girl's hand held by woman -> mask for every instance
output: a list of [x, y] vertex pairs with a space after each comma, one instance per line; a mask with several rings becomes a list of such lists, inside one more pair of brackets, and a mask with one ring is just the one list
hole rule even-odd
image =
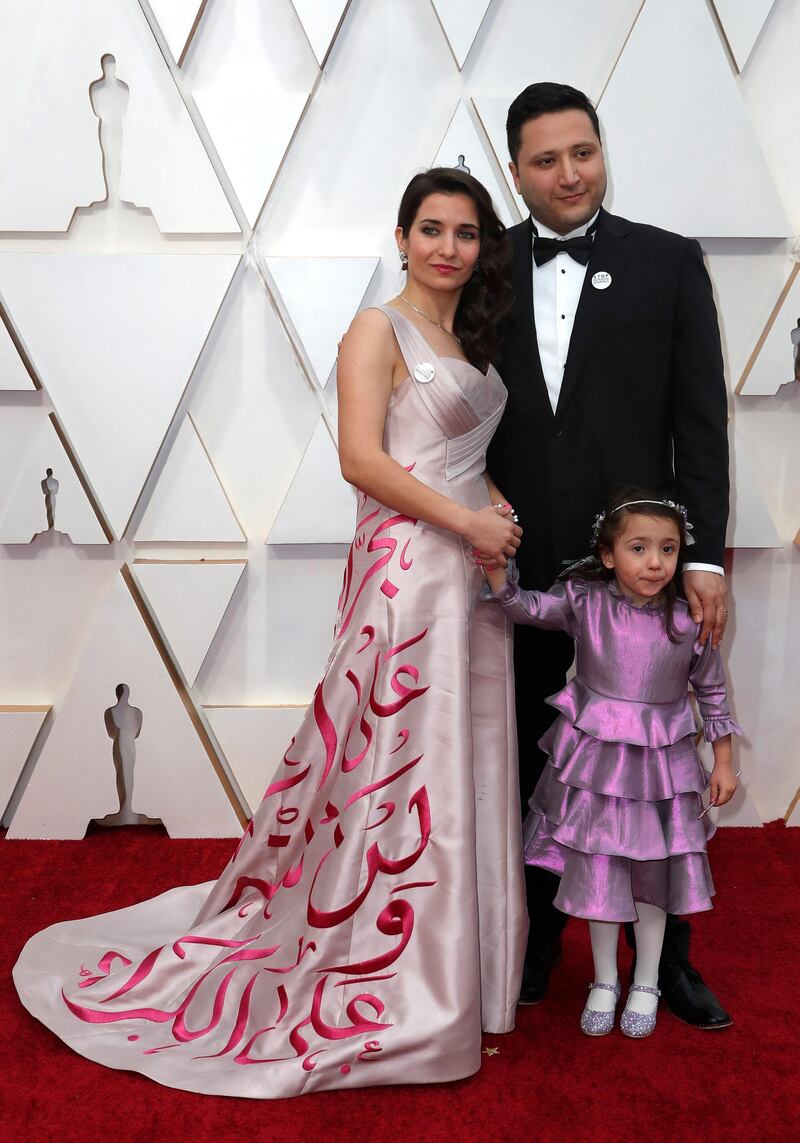
[[507, 581], [507, 574], [505, 569], [495, 567], [484, 569], [486, 579], [493, 593], [495, 593], [501, 590], [505, 585]]

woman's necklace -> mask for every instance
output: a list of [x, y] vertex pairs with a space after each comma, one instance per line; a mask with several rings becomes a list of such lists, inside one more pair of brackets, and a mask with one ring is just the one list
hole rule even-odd
[[439, 328], [456, 342], [461, 347], [461, 341], [455, 334], [448, 330], [438, 321], [431, 318], [412, 303], [401, 293], [398, 298], [405, 302], [413, 310], [426, 320]]

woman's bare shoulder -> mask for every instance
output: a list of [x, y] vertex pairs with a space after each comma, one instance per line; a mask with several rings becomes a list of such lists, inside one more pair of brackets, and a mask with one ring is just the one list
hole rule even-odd
[[373, 307], [360, 310], [353, 319], [347, 331], [346, 338], [353, 338], [375, 344], [390, 344], [393, 340], [393, 329], [390, 319], [381, 309]]
[[340, 347], [340, 361], [362, 360], [366, 358], [391, 363], [400, 355], [391, 321], [385, 313], [375, 307], [359, 311], [354, 317]]

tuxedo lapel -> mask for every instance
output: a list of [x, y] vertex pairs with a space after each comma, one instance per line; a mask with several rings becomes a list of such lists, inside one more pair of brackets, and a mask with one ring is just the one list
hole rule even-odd
[[552, 420], [554, 415], [550, 403], [539, 354], [533, 302], [532, 225], [530, 218], [509, 231], [513, 247], [512, 280], [516, 298], [515, 313], [516, 319], [509, 346], [513, 353], [514, 360], [520, 364], [516, 371], [521, 388], [517, 399], [535, 404], [539, 411]]
[[[575, 391], [583, 365], [596, 333], [607, 323], [615, 307], [620, 284], [632, 252], [631, 229], [624, 219], [609, 214], [601, 209], [594, 244], [583, 285], [574, 322], [556, 413], [557, 418], [563, 413]], [[610, 274], [611, 283], [606, 289], [599, 289], [592, 285], [592, 277], [601, 271]]]

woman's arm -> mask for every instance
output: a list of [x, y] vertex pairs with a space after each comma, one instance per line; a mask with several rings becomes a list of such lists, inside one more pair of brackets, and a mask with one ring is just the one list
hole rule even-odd
[[[493, 506], [504, 515], [514, 517], [512, 506], [506, 501], [504, 495], [494, 482], [487, 469], [483, 474], [490, 500]], [[485, 553], [476, 550], [476, 561], [486, 572], [502, 570], [497, 561], [487, 558]], [[493, 591], [502, 586], [502, 580], [497, 578], [493, 581], [489, 579]]]
[[432, 489], [415, 477], [384, 451], [383, 442], [385, 419], [394, 383], [406, 373], [388, 318], [377, 310], [364, 310], [356, 316], [341, 345], [338, 363], [339, 452], [341, 471], [346, 480], [379, 502], [411, 517], [455, 533], [503, 565], [507, 556], [514, 555], [522, 530], [491, 506], [475, 511]]

